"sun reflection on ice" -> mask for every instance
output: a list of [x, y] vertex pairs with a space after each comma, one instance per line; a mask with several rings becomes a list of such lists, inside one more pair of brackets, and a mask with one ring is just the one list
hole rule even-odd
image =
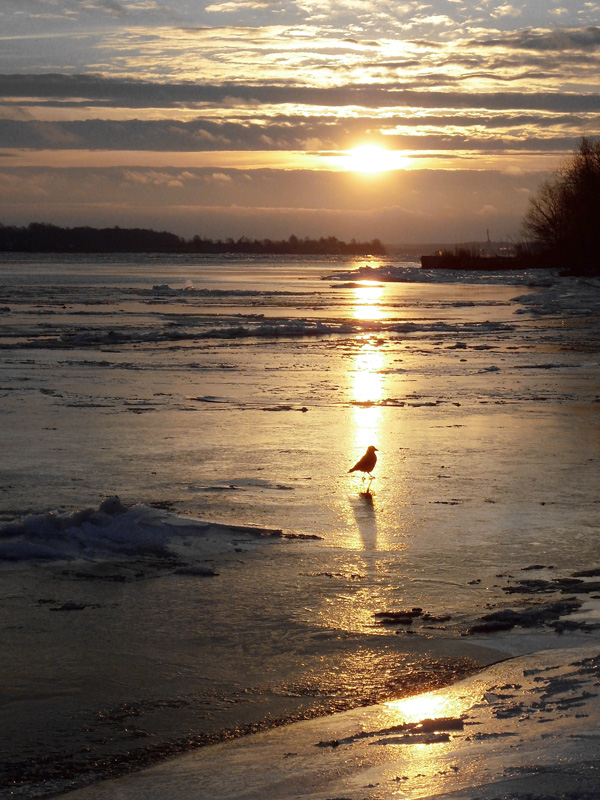
[[[477, 681], [469, 681], [415, 696], [385, 702], [382, 706], [381, 727], [386, 736], [380, 738], [389, 754], [391, 748], [398, 748], [398, 759], [391, 757], [378, 776], [380, 780], [397, 781], [398, 767], [401, 762], [402, 773], [411, 783], [416, 796], [437, 796], [449, 791], [454, 785], [452, 781], [456, 775], [453, 739], [464, 737], [464, 724], [471, 709], [481, 704], [483, 695], [482, 685]], [[461, 768], [461, 778], [466, 778], [466, 769], [464, 764]], [[394, 743], [393, 736], [399, 737]], [[406, 730], [405, 736], [400, 735]]]
[[[380, 431], [381, 408], [378, 404], [383, 398], [383, 384], [382, 369], [384, 365], [384, 353], [379, 343], [371, 337], [366, 335], [354, 357], [353, 372], [352, 399], [354, 404], [355, 432], [355, 442], [357, 450], [365, 449], [372, 444], [376, 446]], [[355, 297], [354, 317], [359, 320], [372, 321], [379, 319], [384, 315], [379, 303], [385, 287], [374, 281], [361, 281], [354, 287]]]
[[[365, 337], [354, 354], [351, 375], [350, 395], [352, 404], [353, 422], [349, 450], [353, 455], [354, 461], [358, 461], [370, 445], [377, 447], [381, 437], [382, 409], [380, 403], [384, 391], [382, 371], [385, 355], [383, 349], [369, 337]], [[377, 517], [377, 507], [370, 492], [367, 487], [371, 488], [368, 475], [366, 481], [356, 479], [359, 473], [352, 473], [350, 484], [355, 492], [348, 497], [348, 516], [356, 527], [356, 537], [353, 542], [347, 541], [346, 545], [365, 551], [376, 551], [378, 546]], [[376, 463], [375, 476], [378, 467]]]
[[376, 446], [380, 436], [381, 410], [380, 402], [383, 398], [383, 377], [381, 373], [384, 363], [384, 353], [380, 346], [370, 340], [364, 341], [354, 358], [353, 373], [352, 395], [354, 419], [354, 436], [356, 451], [364, 451], [372, 443]]
[[386, 702], [386, 709], [398, 715], [401, 722], [418, 722], [429, 719], [452, 718], [459, 718], [469, 708], [473, 705], [474, 698], [469, 695], [462, 695], [449, 688], [449, 691], [440, 690], [402, 699]]
[[355, 403], [367, 404], [379, 402], [383, 396], [383, 381], [381, 372], [384, 362], [384, 354], [380, 346], [368, 340], [363, 342], [354, 359], [353, 372], [353, 399]]
[[382, 284], [374, 281], [363, 280], [358, 282], [354, 287], [354, 300], [355, 304], [354, 311], [354, 315], [357, 320], [372, 321], [378, 320], [384, 318], [384, 313], [381, 307], [380, 302], [384, 292], [384, 288]]

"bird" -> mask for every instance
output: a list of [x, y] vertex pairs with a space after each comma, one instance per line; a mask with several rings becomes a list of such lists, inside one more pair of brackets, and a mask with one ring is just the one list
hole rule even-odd
[[377, 448], [371, 445], [367, 449], [365, 453], [362, 457], [349, 471], [349, 473], [356, 471], [360, 471], [363, 472], [363, 483], [365, 479], [365, 474], [368, 474], [370, 479], [369, 486], [371, 481], [374, 479], [371, 473], [374, 468], [377, 461]]

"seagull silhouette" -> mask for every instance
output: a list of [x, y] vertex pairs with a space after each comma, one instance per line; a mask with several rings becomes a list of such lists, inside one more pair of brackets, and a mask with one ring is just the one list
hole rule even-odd
[[356, 471], [360, 471], [364, 473], [362, 479], [363, 483], [365, 479], [365, 474], [368, 474], [370, 479], [369, 486], [374, 477], [370, 474], [374, 468], [377, 461], [377, 448], [373, 446], [369, 446], [366, 452], [362, 457], [349, 471], [349, 473]]

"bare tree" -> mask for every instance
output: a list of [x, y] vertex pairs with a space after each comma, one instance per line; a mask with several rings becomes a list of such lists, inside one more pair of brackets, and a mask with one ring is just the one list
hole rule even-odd
[[600, 274], [600, 140], [594, 141], [584, 137], [578, 150], [565, 165], [558, 169], [553, 178], [544, 182], [530, 202], [530, 206], [523, 220], [524, 235], [533, 241], [538, 257], [550, 266], [557, 266], [569, 271], [586, 274]]

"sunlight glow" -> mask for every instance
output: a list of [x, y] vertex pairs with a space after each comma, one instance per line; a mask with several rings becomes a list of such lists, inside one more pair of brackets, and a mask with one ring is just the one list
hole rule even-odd
[[437, 169], [447, 171], [455, 170], [459, 161], [461, 170], [505, 169], [508, 158], [510, 170], [537, 171], [552, 171], [556, 166], [556, 153], [526, 154], [511, 151], [510, 156], [501, 157], [494, 153], [484, 154], [467, 151], [454, 152], [431, 151], [418, 157], [408, 152], [385, 151], [390, 162], [379, 172], [361, 172], [351, 165], [351, 151], [341, 151], [335, 154], [316, 151], [255, 151], [251, 150], [235, 151], [179, 151], [60, 149], [6, 148], [2, 152], [2, 167], [50, 167], [54, 168], [69, 167], [89, 168], [128, 167], [202, 169], [272, 169], [347, 172], [353, 171], [367, 178], [388, 173], [395, 169], [408, 170]]
[[463, 716], [467, 710], [481, 699], [481, 687], [475, 684], [464, 687], [451, 687], [446, 690], [439, 690], [410, 697], [389, 701], [385, 707], [398, 715], [399, 721], [403, 722], [419, 722], [427, 719], [450, 718], [457, 718]]
[[[419, 723], [428, 720], [460, 720], [477, 699], [473, 697], [465, 698], [451, 688], [449, 691], [439, 691], [393, 701], [386, 705], [388, 710], [392, 711], [395, 724]], [[447, 772], [439, 767], [441, 755], [451, 745], [442, 738], [434, 745], [426, 742], [416, 743], [409, 750], [404, 746], [402, 751], [406, 756], [403, 765], [405, 774], [420, 778], [423, 796], [444, 795], [448, 790]]]
[[406, 159], [403, 153], [386, 149], [377, 145], [365, 144], [357, 147], [347, 152], [344, 158], [344, 165], [346, 170], [367, 173], [377, 173], [400, 168], [406, 165]]
[[406, 698], [401, 701], [394, 701], [397, 708], [410, 722], [417, 722], [427, 719], [435, 719], [448, 715], [448, 698], [442, 694], [425, 694], [412, 697]]

